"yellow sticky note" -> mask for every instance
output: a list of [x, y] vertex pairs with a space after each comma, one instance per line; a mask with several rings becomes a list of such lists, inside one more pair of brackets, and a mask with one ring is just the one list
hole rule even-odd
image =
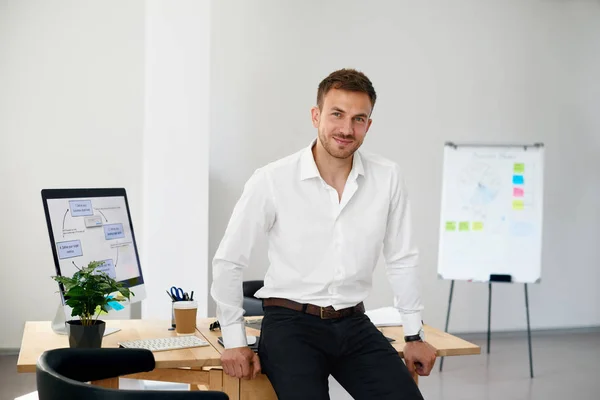
[[524, 208], [524, 204], [523, 200], [513, 200], [513, 210], [523, 210]]
[[514, 173], [524, 173], [524, 163], [515, 163], [514, 166]]
[[456, 222], [452, 221], [447, 221], [445, 227], [446, 227], [446, 231], [456, 231]]
[[462, 221], [460, 222], [459, 223], [459, 231], [469, 231], [469, 225], [470, 225], [468, 221]]
[[475, 231], [479, 231], [483, 230], [483, 222], [473, 222], [472, 226], [472, 230]]

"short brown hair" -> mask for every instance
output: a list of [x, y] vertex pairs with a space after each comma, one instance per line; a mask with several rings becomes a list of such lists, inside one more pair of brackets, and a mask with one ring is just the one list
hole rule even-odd
[[368, 77], [365, 74], [354, 69], [339, 69], [341, 70], [334, 71], [321, 82], [318, 87], [317, 102], [319, 109], [322, 109], [324, 96], [332, 89], [338, 89], [365, 93], [370, 97], [372, 107], [373, 109], [376, 101], [376, 93], [372, 84]]

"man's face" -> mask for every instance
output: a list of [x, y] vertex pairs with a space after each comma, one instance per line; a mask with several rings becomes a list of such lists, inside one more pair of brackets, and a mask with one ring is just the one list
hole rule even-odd
[[332, 89], [324, 96], [322, 109], [315, 107], [311, 110], [313, 126], [318, 129], [318, 138], [325, 150], [333, 157], [343, 159], [350, 157], [361, 145], [372, 121], [369, 117], [372, 109], [369, 96], [365, 93], [348, 91], [336, 89]]

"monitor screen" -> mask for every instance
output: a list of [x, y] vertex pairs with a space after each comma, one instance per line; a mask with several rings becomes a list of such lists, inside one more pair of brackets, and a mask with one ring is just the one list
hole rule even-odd
[[[130, 288], [144, 284], [125, 188], [113, 189], [43, 189], [42, 197], [57, 275], [72, 276], [78, 269], [86, 266], [93, 261], [102, 262], [99, 268], [110, 276]], [[133, 296], [132, 301], [137, 300]]]

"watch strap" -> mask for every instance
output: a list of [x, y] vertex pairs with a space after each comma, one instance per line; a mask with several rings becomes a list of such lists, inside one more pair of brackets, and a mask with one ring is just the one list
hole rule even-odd
[[405, 335], [404, 340], [406, 343], [416, 341], [422, 341], [422, 339], [421, 335], [417, 334], [416, 335], [412, 335], [406, 336]]

